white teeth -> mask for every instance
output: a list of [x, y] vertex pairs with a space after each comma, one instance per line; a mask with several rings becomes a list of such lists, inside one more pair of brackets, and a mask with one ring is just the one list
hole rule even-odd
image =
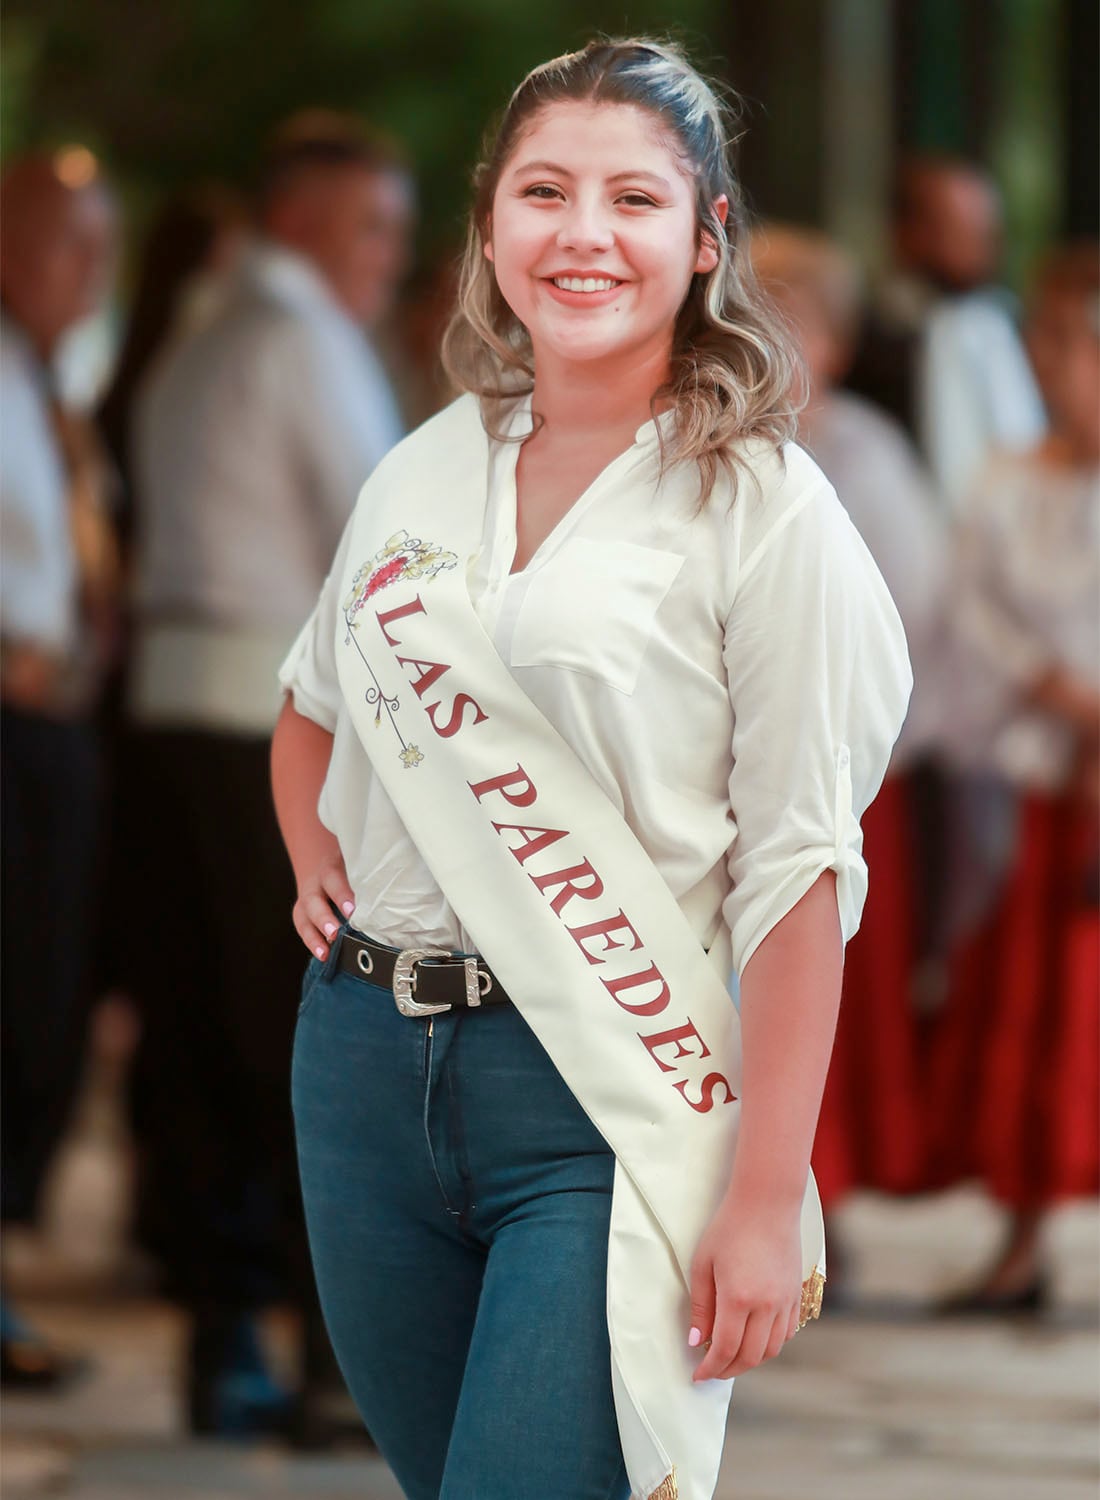
[[619, 284], [617, 280], [612, 279], [588, 277], [554, 277], [554, 284], [561, 289], [577, 292], [590, 293], [610, 290]]

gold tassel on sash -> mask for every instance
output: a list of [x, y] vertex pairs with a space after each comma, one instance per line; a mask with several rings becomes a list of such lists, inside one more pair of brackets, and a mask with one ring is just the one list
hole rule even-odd
[[810, 1321], [819, 1318], [822, 1306], [824, 1288], [826, 1279], [824, 1274], [816, 1267], [803, 1284], [798, 1326], [799, 1331]]

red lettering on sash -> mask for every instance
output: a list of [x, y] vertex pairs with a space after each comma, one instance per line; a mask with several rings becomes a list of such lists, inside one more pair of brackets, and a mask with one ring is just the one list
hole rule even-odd
[[[639, 1033], [639, 1038], [650, 1052], [658, 1067], [664, 1072], [675, 1071], [673, 1064], [664, 1062], [657, 1054], [657, 1049], [675, 1044], [674, 1061], [686, 1056], [708, 1057], [712, 1054], [689, 1018], [685, 1024], [654, 1034], [647, 1035]], [[701, 1048], [697, 1053], [681, 1044], [689, 1038], [693, 1038], [699, 1042]]]
[[624, 947], [624, 943], [611, 940], [612, 934], [618, 932], [628, 933], [633, 939], [629, 951], [635, 951], [643, 945], [641, 939], [621, 909], [616, 916], [599, 920], [594, 922], [566, 929], [584, 954], [590, 965], [603, 964], [606, 960], [589, 952], [584, 945], [587, 940], [596, 937], [603, 937], [607, 939], [604, 945], [603, 952]]
[[400, 664], [414, 667], [419, 670], [416, 679], [409, 678], [410, 684], [418, 697], [423, 697], [424, 693], [438, 681], [450, 669], [449, 665], [430, 661], [398, 656], [396, 660]]
[[689, 1098], [687, 1094], [688, 1080], [681, 1080], [673, 1085], [693, 1110], [700, 1113], [709, 1113], [715, 1104], [714, 1092], [720, 1086], [726, 1090], [726, 1098], [721, 1103], [735, 1103], [736, 1097], [727, 1079], [719, 1073], [714, 1072], [706, 1075], [700, 1086], [701, 1096], [698, 1101]]
[[[536, 799], [537, 793], [535, 786], [521, 766], [517, 765], [516, 770], [476, 783], [467, 783], [479, 803], [490, 792], [500, 792], [504, 799], [513, 806], [522, 807], [530, 806]], [[510, 791], [512, 787], [517, 788], [515, 792]]]
[[[561, 889], [551, 902], [552, 909], [560, 916], [564, 905], [575, 895], [587, 900], [598, 899], [604, 892], [603, 881], [586, 858], [580, 864], [543, 875], [530, 877], [538, 889], [544, 893], [553, 886], [560, 885]], [[577, 884], [583, 880], [588, 880], [588, 885]]]
[[412, 602], [384, 612], [377, 612], [376, 616], [384, 637], [388, 644], [392, 647], [398, 646], [400, 642], [388, 633], [386, 626], [397, 619], [420, 613], [427, 613], [419, 595]]
[[521, 864], [533, 855], [542, 851], [568, 835], [568, 830], [550, 829], [534, 826], [519, 825], [493, 822], [492, 826], [501, 836], [505, 830], [515, 831], [523, 836], [523, 842], [517, 846], [506, 845]]
[[[621, 978], [601, 981], [618, 1004], [630, 1013], [645, 1016], [655, 1015], [667, 1007], [671, 997], [669, 986], [654, 963], [647, 970]], [[653, 1000], [636, 1004], [627, 1003], [619, 998], [619, 991], [653, 983], [660, 984], [660, 991]]]
[[437, 722], [436, 711], [441, 707], [440, 700], [426, 707], [426, 711], [434, 729], [440, 737], [449, 738], [455, 735], [463, 724], [463, 716], [467, 707], [474, 709], [473, 716], [469, 721], [473, 725], [485, 722], [489, 717], [469, 694], [459, 693], [454, 700], [450, 719], [443, 725]]

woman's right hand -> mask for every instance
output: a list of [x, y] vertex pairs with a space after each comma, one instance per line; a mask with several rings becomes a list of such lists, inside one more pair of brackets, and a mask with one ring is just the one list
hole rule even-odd
[[296, 931], [312, 954], [323, 961], [328, 958], [330, 942], [337, 932], [339, 925], [333, 910], [334, 905], [349, 918], [355, 909], [354, 894], [349, 884], [343, 859], [338, 848], [327, 853], [308, 871], [299, 876], [298, 897], [293, 909], [293, 920]]

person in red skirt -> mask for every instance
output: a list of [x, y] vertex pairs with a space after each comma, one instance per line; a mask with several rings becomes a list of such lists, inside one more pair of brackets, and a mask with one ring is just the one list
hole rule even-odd
[[1028, 331], [1030, 352], [1050, 415], [1050, 435], [1035, 451], [990, 465], [964, 516], [952, 629], [958, 652], [958, 701], [952, 724], [952, 751], [972, 778], [984, 778], [985, 796], [967, 803], [972, 816], [971, 869], [986, 866], [997, 843], [1007, 852], [990, 908], [958, 947], [952, 992], [933, 1056], [931, 1173], [939, 1184], [976, 1176], [1010, 1213], [1007, 1241], [977, 1287], [947, 1304], [949, 1310], [999, 1312], [1039, 1306], [1043, 1292], [1041, 1229], [1045, 1213], [1056, 1201], [1100, 1190], [1100, 916], [1097, 908], [1100, 759], [1100, 245], [1084, 242], [1054, 252], [1040, 271]]
[[[825, 235], [806, 228], [770, 223], [753, 234], [752, 260], [760, 281], [794, 328], [808, 371], [809, 387], [798, 435], [830, 480], [884, 576], [904, 624], [915, 676], [910, 711], [879, 795], [863, 817], [864, 857], [874, 874], [860, 929], [847, 949], [839, 1023], [813, 1151], [813, 1167], [826, 1215], [857, 1187], [907, 1194], [923, 1187], [925, 1150], [917, 1016], [911, 1003], [916, 959], [919, 884], [914, 872], [911, 768], [932, 742], [936, 709], [936, 663], [943, 605], [946, 539], [942, 508], [902, 426], [872, 403], [838, 387], [850, 364], [860, 315], [860, 278], [852, 258]], [[837, 1281], [833, 1252], [831, 1282]]]

